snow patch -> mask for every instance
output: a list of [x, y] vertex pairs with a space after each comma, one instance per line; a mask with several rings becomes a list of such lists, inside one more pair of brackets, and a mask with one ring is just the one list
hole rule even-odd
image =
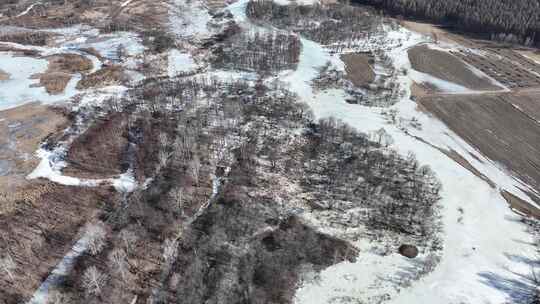
[[76, 85], [81, 78], [80, 75], [74, 75], [68, 84], [63, 93], [55, 95], [49, 95], [44, 87], [36, 87], [39, 83], [39, 79], [33, 79], [32, 76], [46, 71], [48, 66], [47, 60], [27, 57], [20, 57], [10, 52], [6, 53], [0, 52], [0, 69], [10, 74], [10, 78], [4, 81], [0, 81], [0, 110], [12, 108], [28, 102], [39, 101], [46, 103], [52, 103], [63, 100], [69, 99], [77, 94]]
[[169, 50], [168, 61], [168, 77], [174, 77], [179, 74], [195, 70], [197, 66], [191, 55], [188, 53], [184, 53], [176, 49]]

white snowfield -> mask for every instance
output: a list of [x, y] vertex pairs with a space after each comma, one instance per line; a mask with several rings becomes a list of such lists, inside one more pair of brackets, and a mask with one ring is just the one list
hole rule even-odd
[[[75, 26], [70, 28], [46, 30], [61, 35], [56, 41], [57, 46], [52, 47], [23, 45], [9, 42], [0, 42], [0, 44], [21, 50], [30, 50], [37, 51], [41, 57], [59, 54], [79, 54], [91, 60], [94, 68], [89, 73], [97, 72], [102, 66], [101, 61], [95, 56], [80, 50], [84, 48], [93, 48], [105, 59], [114, 62], [120, 60], [118, 50], [123, 50], [128, 59], [123, 62], [127, 72], [137, 73], [131, 70], [136, 68], [144, 49], [139, 37], [133, 33], [121, 32], [100, 35], [98, 30], [83, 26]], [[26, 103], [38, 101], [47, 104], [66, 101], [79, 94], [92, 93], [75, 89], [82, 76], [78, 74], [73, 75], [65, 90], [61, 94], [51, 95], [47, 93], [44, 87], [37, 87], [39, 80], [32, 76], [46, 71], [48, 66], [47, 59], [40, 58], [26, 57], [9, 52], [0, 52], [0, 70], [9, 74], [9, 80], [0, 81], [0, 110], [12, 108]], [[139, 75], [137, 74], [131, 77], [137, 79]]]
[[63, 93], [56, 95], [49, 95], [46, 91], [44, 87], [37, 87], [40, 79], [32, 79], [31, 76], [36, 74], [45, 72], [48, 66], [48, 62], [44, 59], [39, 59], [27, 57], [20, 57], [8, 52], [4, 53], [0, 52], [0, 70], [9, 74], [9, 79], [4, 81], [0, 80], [0, 110], [12, 108], [27, 102], [38, 101], [46, 103], [51, 103], [62, 100], [68, 99], [77, 94], [76, 85], [81, 76], [76, 76], [71, 79]]
[[[383, 128], [394, 138], [393, 147], [403, 155], [413, 151], [420, 163], [430, 165], [443, 184], [441, 205], [444, 227], [442, 260], [433, 272], [417, 281], [408, 282], [414, 276], [425, 257], [409, 260], [395, 253], [388, 256], [383, 256], [371, 249], [379, 246], [362, 240], [356, 244], [361, 251], [356, 263], [343, 262], [330, 267], [320, 273], [320, 279], [312, 282], [305, 282], [297, 292], [295, 302], [299, 304], [338, 303], [393, 303], [400, 304], [423, 303], [451, 304], [468, 303], [473, 304], [519, 302], [527, 297], [532, 259], [536, 256], [532, 237], [526, 230], [526, 226], [519, 222], [520, 217], [511, 211], [497, 189], [492, 188], [485, 182], [446, 156], [442, 152], [404, 132], [408, 120], [414, 117], [423, 125], [421, 129], [408, 128], [408, 132], [437, 147], [455, 150], [498, 186], [530, 202], [529, 198], [516, 187], [525, 185], [476, 151], [439, 121], [416, 109], [416, 105], [410, 98], [410, 86], [415, 77], [424, 76], [410, 73], [412, 69], [407, 54], [407, 49], [419, 43], [427, 42], [427, 38], [403, 29], [393, 30], [387, 29], [386, 40], [394, 47], [386, 51], [396, 69], [409, 72], [397, 78], [403, 93], [399, 102], [392, 107], [402, 119], [399, 125], [391, 125], [382, 113], [385, 109], [349, 104], [345, 102], [346, 94], [343, 90], [331, 90], [315, 93], [309, 83], [318, 73], [317, 68], [330, 61], [339, 69], [343, 69], [343, 64], [337, 55], [331, 55], [318, 43], [303, 39], [299, 65], [296, 71], [283, 73], [279, 78], [311, 106], [316, 117], [337, 117], [365, 133]], [[238, 22], [247, 22], [244, 10], [247, 0], [242, 0], [229, 7]], [[449, 90], [464, 90], [452, 84], [438, 83]]]
[[203, 5], [201, 1], [177, 0], [173, 0], [169, 12], [169, 23], [174, 34], [180, 38], [187, 38], [202, 39], [210, 37], [212, 31], [208, 26], [208, 24], [212, 18], [207, 9]]
[[181, 73], [185, 72], [189, 72], [194, 70], [198, 67], [190, 54], [182, 52], [176, 49], [169, 50], [168, 61], [168, 77], [174, 77]]

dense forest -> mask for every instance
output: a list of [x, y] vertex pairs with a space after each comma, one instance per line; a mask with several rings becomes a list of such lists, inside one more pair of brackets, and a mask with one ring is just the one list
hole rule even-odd
[[459, 1], [437, 0], [353, 0], [357, 3], [373, 5], [379, 8], [387, 9], [392, 13], [428, 19], [446, 24], [460, 30], [470, 31], [487, 35], [491, 39], [515, 43], [522, 43], [528, 45], [540, 45], [540, 0], [469, 0]]

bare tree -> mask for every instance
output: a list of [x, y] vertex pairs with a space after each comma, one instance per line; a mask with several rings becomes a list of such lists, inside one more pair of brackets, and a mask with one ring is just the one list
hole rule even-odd
[[127, 254], [133, 249], [134, 245], [133, 245], [137, 240], [137, 235], [132, 231], [128, 229], [124, 229], [120, 231], [119, 236], [123, 244], [124, 249]]
[[193, 178], [195, 180], [195, 184], [198, 185], [199, 181], [200, 170], [201, 166], [200, 162], [197, 156], [194, 156], [193, 160], [190, 163], [190, 167]]
[[103, 223], [91, 223], [86, 226], [86, 233], [88, 240], [88, 248], [91, 254], [94, 255], [99, 254], [104, 247], [106, 242], [106, 231]]
[[107, 275], [102, 272], [95, 266], [91, 266], [87, 268], [83, 274], [82, 280], [82, 284], [85, 289], [86, 293], [90, 295], [97, 295], [101, 294], [102, 290], [108, 279]]
[[75, 303], [75, 300], [72, 294], [65, 293], [58, 290], [54, 290], [49, 293], [48, 304], [70, 304]]
[[127, 255], [123, 248], [115, 248], [109, 255], [109, 261], [113, 269], [119, 273], [121, 274], [122, 280], [125, 280], [128, 269]]
[[7, 274], [12, 281], [14, 279], [13, 272], [15, 270], [16, 266], [16, 264], [12, 258], [10, 254], [7, 254], [1, 258], [0, 261], [0, 266]]
[[183, 215], [184, 199], [184, 192], [182, 188], [181, 187], [177, 187], [172, 189], [170, 193], [172, 206], [175, 211], [181, 215]]
[[168, 264], [175, 260], [177, 256], [178, 252], [178, 241], [173, 239], [166, 239], [163, 244], [163, 250], [162, 257], [164, 261]]

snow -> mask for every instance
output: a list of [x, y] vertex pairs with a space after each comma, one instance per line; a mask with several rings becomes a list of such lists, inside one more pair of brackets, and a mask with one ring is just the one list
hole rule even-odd
[[428, 74], [411, 69], [409, 72], [410, 74], [409, 76], [417, 83], [421, 84], [422, 83], [427, 83], [432, 85], [436, 87], [440, 92], [445, 93], [470, 93], [475, 92], [463, 86], [447, 81]]
[[284, 6], [285, 6], [295, 3], [293, 4], [302, 5], [314, 5], [320, 2], [317, 0], [273, 0], [275, 3]]
[[97, 37], [80, 44], [73, 43], [72, 46], [77, 48], [90, 47], [96, 49], [99, 53], [102, 56], [113, 61], [118, 59], [118, 55], [117, 51], [120, 46], [124, 47], [127, 55], [133, 57], [141, 55], [145, 49], [141, 42], [141, 40], [136, 34], [129, 32], [116, 32], [111, 34], [100, 35]]
[[60, 149], [51, 151], [41, 148], [36, 152], [36, 156], [40, 158], [41, 160], [37, 167], [29, 174], [27, 178], [29, 179], [46, 178], [56, 183], [63, 184], [61, 185], [77, 186], [81, 185], [80, 179], [71, 177], [63, 176], [60, 171], [66, 164], [62, 161], [58, 160], [64, 152], [64, 149]]
[[[485, 52], [481, 50], [469, 48], [466, 48], [462, 46], [447, 42], [440, 42], [437, 44], [427, 44], [428, 48], [448, 53], [453, 56], [450, 51], [458, 52], [463, 51], [470, 53], [476, 54], [480, 56], [485, 56]], [[501, 92], [510, 91], [507, 87], [502, 84], [495, 79], [483, 72], [479, 69], [466, 62], [461, 61], [474, 75], [480, 78], [486, 79], [490, 81], [493, 85], [501, 88]], [[468, 90], [471, 92], [483, 92], [481, 91], [474, 91]]]
[[173, 0], [172, 6], [169, 12], [169, 21], [172, 31], [180, 38], [188, 38], [203, 39], [211, 36], [211, 31], [208, 27], [208, 23], [211, 21], [212, 17], [202, 3], [197, 1], [179, 0]]
[[77, 104], [72, 107], [72, 111], [77, 111], [84, 107], [94, 107], [101, 106], [107, 100], [111, 98], [120, 98], [127, 92], [128, 88], [124, 86], [118, 85], [113, 85], [102, 88], [93, 90], [85, 93], [82, 97]]
[[[331, 55], [319, 44], [302, 38], [302, 50], [298, 67], [295, 71], [284, 71], [278, 78], [310, 105], [316, 117], [337, 117], [365, 133], [383, 128], [394, 137], [394, 148], [405, 157], [409, 151], [413, 151], [420, 163], [430, 165], [443, 184], [442, 199], [442, 218], [444, 225], [444, 245], [441, 262], [432, 273], [419, 280], [417, 275], [424, 256], [411, 261], [395, 253], [383, 257], [379, 252], [380, 245], [362, 239], [354, 244], [361, 250], [358, 259], [355, 263], [343, 262], [328, 268], [320, 273], [320, 280], [305, 283], [297, 290], [295, 302], [299, 304], [336, 303], [354, 299], [369, 303], [384, 299], [390, 303], [438, 303], [442, 304], [461, 303], [501, 303], [512, 300], [508, 290], [500, 286], [523, 281], [523, 276], [529, 275], [530, 267], [525, 261], [535, 256], [532, 236], [525, 231], [525, 226], [519, 222], [519, 216], [511, 211], [497, 188], [491, 188], [487, 183], [464, 168], [435, 148], [403, 132], [403, 126], [389, 124], [382, 113], [383, 109], [345, 103], [346, 93], [342, 90], [334, 89], [315, 93], [309, 83], [318, 73], [317, 68], [329, 61], [339, 69], [344, 66], [337, 55]], [[409, 132], [438, 147], [455, 150], [500, 187], [530, 201], [517, 187], [524, 185], [466, 143], [439, 121], [417, 110], [416, 105], [410, 98], [410, 86], [413, 80], [428, 80], [444, 90], [465, 92], [464, 88], [413, 72], [407, 54], [407, 49], [419, 43], [426, 41], [424, 37], [401, 28], [397, 30], [386, 29], [386, 53], [392, 58], [394, 67], [398, 70], [405, 69], [407, 73], [396, 77], [404, 96], [393, 108], [405, 119], [418, 118], [424, 128], [420, 130], [410, 128]], [[237, 21], [245, 22], [245, 1], [239, 1], [229, 7]], [[329, 231], [323, 227], [318, 227], [323, 231]]]
[[36, 152], [36, 156], [40, 158], [41, 160], [37, 167], [27, 176], [27, 179], [33, 179], [44, 178], [59, 184], [68, 186], [93, 187], [108, 185], [112, 186], [119, 192], [133, 192], [139, 186], [131, 170], [119, 175], [118, 177], [105, 179], [85, 179], [63, 175], [61, 171], [67, 165], [63, 160], [66, 150], [65, 146], [61, 146], [51, 151], [41, 148]]
[[125, 7], [130, 4], [133, 0], [127, 0], [121, 4], [121, 7]]
[[[135, 82], [144, 78], [130, 69], [136, 69], [137, 59], [141, 56], [145, 49], [137, 35], [129, 32], [117, 32], [110, 34], [100, 35], [98, 30], [82, 26], [75, 26], [69, 28], [50, 30], [63, 36], [55, 41], [60, 45], [56, 47], [48, 47], [24, 45], [8, 42], [0, 42], [4, 45], [21, 50], [32, 50], [38, 52], [42, 57], [59, 54], [79, 54], [91, 60], [93, 65], [92, 73], [98, 71], [102, 66], [101, 62], [96, 56], [80, 51], [84, 48], [95, 48], [104, 58], [114, 61], [118, 59], [118, 50], [120, 46], [124, 47], [126, 54], [129, 58], [126, 62], [126, 67]], [[25, 57], [9, 52], [0, 52], [0, 70], [10, 74], [10, 79], [0, 82], [0, 110], [12, 108], [27, 103], [35, 101], [46, 103], [53, 103], [68, 100], [80, 93], [86, 93], [76, 89], [77, 84], [82, 76], [78, 74], [73, 75], [65, 90], [61, 94], [51, 95], [47, 93], [44, 87], [37, 87], [39, 79], [32, 79], [33, 75], [45, 72], [48, 66], [47, 60], [41, 58]]]
[[192, 71], [197, 68], [197, 66], [191, 55], [188, 53], [184, 53], [176, 49], [169, 50], [168, 61], [168, 73], [169, 77], [173, 77], [178, 75], [179, 73]]
[[[431, 83], [448, 92], [471, 92], [461, 86], [412, 70], [406, 49], [428, 40], [401, 27], [397, 30], [387, 29], [383, 47], [374, 44], [380, 40], [367, 41], [366, 48], [384, 47], [387, 55], [392, 59], [394, 68], [408, 72], [398, 75], [396, 80], [403, 92], [402, 97], [393, 108], [405, 122], [414, 118], [422, 124], [422, 129], [409, 128], [404, 124], [391, 125], [382, 113], [386, 109], [347, 104], [347, 94], [341, 89], [314, 92], [309, 83], [319, 74], [317, 69], [329, 61], [338, 69], [343, 70], [344, 66], [338, 55], [331, 55], [318, 43], [302, 38], [300, 61], [296, 70], [283, 72], [277, 77], [310, 106], [317, 118], [333, 116], [366, 133], [383, 128], [394, 138], [393, 147], [403, 156], [412, 150], [421, 164], [429, 164], [443, 184], [441, 205], [444, 227], [442, 261], [431, 274], [417, 280], [419, 267], [426, 255], [411, 261], [395, 253], [385, 256], [380, 253], [381, 244], [361, 239], [354, 244], [361, 250], [357, 262], [341, 262], [322, 271], [318, 281], [307, 281], [297, 290], [295, 302], [299, 304], [337, 303], [346, 299], [356, 299], [369, 303], [384, 299], [389, 303], [401, 304], [418, 303], [452, 304], [457, 303], [500, 303], [515, 300], [515, 295], [509, 291], [513, 284], [522, 283], [531, 270], [527, 259], [536, 257], [532, 237], [519, 221], [519, 216], [511, 211], [498, 191], [504, 189], [525, 200], [531, 201], [518, 187], [529, 188], [498, 165], [482, 155], [438, 120], [420, 111], [410, 97], [410, 86], [413, 81]], [[139, 187], [131, 171], [109, 179], [81, 179], [63, 175], [65, 146], [61, 146], [51, 151], [42, 148], [36, 154], [42, 161], [27, 178], [46, 178], [61, 184], [88, 187], [107, 184], [122, 192], [130, 192]], [[192, 2], [175, 0], [168, 20], [178, 37], [207, 37], [211, 32], [207, 25], [210, 19], [207, 9]], [[122, 43], [132, 55], [139, 55], [143, 49], [135, 36], [124, 36], [115, 40], [110, 39], [88, 42], [89, 39], [75, 40], [72, 45], [92, 45], [101, 53], [113, 58], [113, 51]], [[496, 184], [495, 189], [435, 148], [453, 149]], [[197, 67], [190, 55], [173, 49], [170, 54], [169, 75]], [[77, 252], [86, 250], [84, 236], [51, 274], [67, 272]], [[79, 106], [97, 104], [124, 89], [117, 87], [108, 92], [98, 92], [84, 96]], [[30, 68], [43, 69], [42, 62], [36, 65], [22, 62], [22, 72], [13, 74], [24, 82], [24, 92], [33, 82], [28, 78], [33, 72]], [[245, 12], [246, 0], [241, 0], [228, 7], [238, 23], [248, 22]], [[253, 74], [214, 70], [207, 73], [221, 78], [256, 78]], [[51, 283], [48, 278], [33, 297], [38, 301], [44, 298]], [[213, 180], [212, 198], [201, 208], [206, 208], [218, 191], [221, 179], [216, 176]], [[2, 68], [8, 61], [0, 58], [0, 68], [10, 73], [9, 66]], [[2, 106], [1, 91], [4, 84], [0, 81], [0, 106]], [[320, 230], [331, 233], [327, 228], [320, 226]], [[302, 215], [309, 221], [309, 211]], [[11, 69], [16, 71], [17, 63]]]
[[27, 57], [19, 57], [10, 52], [4, 53], [0, 52], [0, 69], [10, 74], [10, 78], [4, 81], [0, 81], [0, 110], [12, 108], [28, 102], [39, 101], [46, 103], [52, 103], [70, 98], [77, 94], [76, 85], [80, 79], [80, 75], [76, 75], [71, 79], [63, 93], [56, 95], [49, 95], [46, 91], [44, 87], [34, 87], [39, 83], [39, 79], [32, 79], [31, 77], [36, 74], [46, 72], [48, 65], [47, 60]]
[[40, 4], [39, 0], [38, 2], [36, 2], [30, 5], [27, 9], [16, 16], [17, 17], [21, 17], [27, 14], [32, 10], [35, 5]]
[[127, 193], [135, 191], [138, 186], [138, 185], [132, 171], [128, 170], [127, 172], [122, 174], [117, 178], [113, 180], [112, 179], [112, 184], [117, 191], [123, 193]]
[[75, 243], [71, 249], [63, 258], [57, 266], [53, 270], [46, 279], [34, 293], [28, 304], [46, 304], [48, 299], [49, 291], [61, 282], [62, 277], [68, 275], [75, 265], [77, 258], [87, 251], [89, 246], [89, 242], [91, 237], [89, 233], [85, 232], [83, 236]]
[[[316, 117], [335, 116], [365, 133], [383, 128], [395, 138], [394, 148], [404, 156], [411, 150], [422, 164], [430, 164], [443, 184], [442, 199], [442, 213], [445, 230], [443, 255], [441, 263], [432, 274], [406, 288], [397, 285], [413, 276], [418, 267], [418, 261], [413, 262], [395, 254], [383, 256], [365, 249], [373, 245], [360, 242], [356, 244], [362, 250], [356, 263], [343, 262], [324, 270], [319, 281], [305, 284], [296, 292], [296, 303], [331, 303], [332, 299], [358, 298], [364, 301], [378, 299], [387, 294], [393, 299], [388, 303], [502, 303], [509, 298], [508, 291], [497, 286], [513, 280], [521, 281], [529, 272], [531, 267], [522, 261], [535, 256], [531, 235], [526, 232], [517, 215], [510, 210], [499, 192], [430, 145], [425, 144], [406, 134], [397, 126], [389, 125], [381, 114], [381, 109], [348, 104], [344, 101], [345, 93], [338, 89], [315, 94], [308, 83], [317, 73], [316, 68], [329, 60], [335, 61], [340, 59], [329, 54], [317, 43], [302, 39], [303, 46], [298, 69], [283, 79], [305, 101], [311, 106]], [[409, 73], [399, 76], [398, 80], [406, 94], [394, 107], [402, 117], [418, 117], [424, 127], [420, 130], [413, 130], [414, 134], [433, 144], [446, 148], [450, 147], [466, 158], [477, 168], [500, 186], [529, 201], [516, 187], [523, 185], [480, 154], [453, 133], [442, 123], [417, 110], [414, 102], [410, 100], [411, 69], [405, 49], [420, 42], [424, 38], [403, 29], [388, 33], [389, 39], [398, 39], [404, 42], [402, 46], [388, 52], [397, 70], [406, 69]], [[483, 161], [475, 160], [469, 152]], [[462, 224], [456, 219], [463, 216]], [[457, 209], [461, 207], [464, 211], [463, 215]]]

